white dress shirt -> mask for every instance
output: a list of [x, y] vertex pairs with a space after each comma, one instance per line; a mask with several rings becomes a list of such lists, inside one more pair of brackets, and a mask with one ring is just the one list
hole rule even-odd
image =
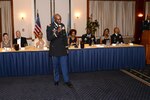
[[21, 38], [18, 38], [17, 40], [17, 44], [19, 44], [19, 48], [21, 48]]

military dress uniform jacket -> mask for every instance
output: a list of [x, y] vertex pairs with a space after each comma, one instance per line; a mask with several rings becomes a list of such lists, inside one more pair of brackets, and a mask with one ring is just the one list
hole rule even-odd
[[58, 27], [58, 25], [54, 22], [49, 26], [47, 26], [47, 31], [46, 29], [47, 35], [47, 40], [50, 41], [49, 52], [51, 56], [63, 56], [67, 55], [68, 48], [67, 37], [64, 24], [60, 23], [62, 24], [59, 25], [63, 30], [59, 32], [57, 31]]
[[142, 24], [142, 30], [150, 30], [150, 20], [145, 20], [147, 21], [143, 21]]
[[90, 33], [91, 36], [89, 38], [88, 34], [83, 34], [82, 37], [82, 42], [85, 44], [91, 44], [93, 42], [95, 45], [96, 41], [95, 36], [91, 34]]
[[116, 34], [112, 34], [111, 37], [111, 43], [122, 43], [120, 42], [124, 43], [123, 38], [121, 34], [117, 34], [116, 36]]

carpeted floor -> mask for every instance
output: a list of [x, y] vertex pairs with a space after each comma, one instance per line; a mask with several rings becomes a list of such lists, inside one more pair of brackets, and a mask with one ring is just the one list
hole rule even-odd
[[142, 83], [136, 80], [120, 71], [98, 71], [100, 72], [82, 73], [71, 73], [70, 76], [72, 82], [74, 86], [74, 88], [68, 88], [67, 86], [63, 85], [62, 79], [59, 86], [54, 86], [53, 82], [53, 78], [52, 75], [33, 76], [27, 77], [1, 77], [0, 80], [0, 100], [150, 100], [150, 87], [149, 87]]
[[130, 76], [133, 76], [134, 78], [134, 76], [140, 79], [141, 80], [142, 80], [148, 83], [150, 87], [150, 65], [146, 65], [143, 69], [127, 69], [123, 71], [125, 71], [130, 74], [132, 75]]
[[148, 64], [141, 70], [136, 70], [143, 74], [149, 77], [150, 77], [150, 64]]

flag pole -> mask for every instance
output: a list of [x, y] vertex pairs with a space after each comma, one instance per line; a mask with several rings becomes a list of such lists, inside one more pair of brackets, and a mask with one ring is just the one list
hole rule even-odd
[[[36, 21], [36, 0], [34, 0], [34, 24]], [[34, 41], [35, 37], [35, 35], [32, 35], [32, 41]], [[35, 29], [35, 24], [34, 27]]]
[[55, 0], [53, 0], [53, 17], [55, 13]]
[[37, 8], [37, 13], [39, 13], [38, 10]]
[[36, 0], [34, 0], [34, 19], [36, 19]]
[[50, 20], [52, 23], [52, 0], [50, 0]]
[[70, 31], [71, 27], [71, 0], [69, 0], [69, 16], [68, 20], [69, 18], [69, 22], [68, 25], [69, 23], [69, 28], [68, 33]]

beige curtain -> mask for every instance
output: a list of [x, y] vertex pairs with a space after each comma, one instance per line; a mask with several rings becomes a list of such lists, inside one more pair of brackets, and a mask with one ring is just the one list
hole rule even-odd
[[145, 20], [147, 16], [147, 14], [150, 14], [150, 2], [146, 2], [145, 15]]
[[93, 20], [97, 19], [99, 22], [100, 26], [96, 34], [96, 36], [101, 36], [103, 34], [103, 30], [106, 28], [109, 28], [110, 30], [111, 35], [113, 32], [114, 27], [116, 27], [116, 26], [120, 28], [120, 32], [124, 37], [128, 36], [133, 37], [135, 29], [135, 2], [133, 1], [90, 1], [90, 4], [89, 9], [90, 7], [89, 13], [92, 14], [93, 18]]
[[12, 35], [12, 22], [11, 9], [11, 2], [9, 1], [0, 1], [0, 5], [2, 16], [2, 33], [6, 33], [5, 32], [9, 34], [9, 38], [11, 39]]

